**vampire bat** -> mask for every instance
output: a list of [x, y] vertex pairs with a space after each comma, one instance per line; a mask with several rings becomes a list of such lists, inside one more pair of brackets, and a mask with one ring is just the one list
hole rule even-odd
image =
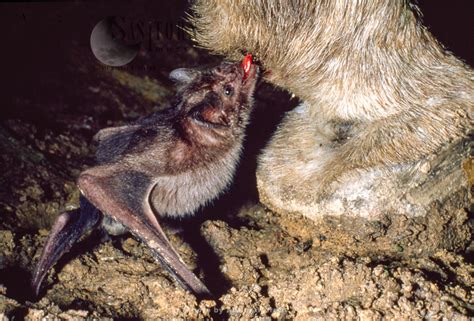
[[165, 235], [159, 221], [162, 216], [178, 217], [190, 214], [219, 195], [231, 182], [241, 152], [245, 129], [250, 116], [258, 70], [248, 55], [242, 63], [224, 62], [213, 68], [204, 70], [192, 69], [176, 69], [170, 73], [170, 77], [176, 84], [178, 89], [175, 101], [170, 108], [153, 114], [129, 125], [101, 130], [95, 137], [99, 143], [96, 156], [99, 164], [81, 173], [77, 183], [81, 193], [80, 208], [60, 215], [53, 226], [33, 275], [32, 285], [37, 296], [45, 274], [56, 262], [83, 234], [112, 220], [122, 225], [148, 246], [154, 255], [185, 288], [200, 296], [210, 296], [209, 290], [186, 266]]

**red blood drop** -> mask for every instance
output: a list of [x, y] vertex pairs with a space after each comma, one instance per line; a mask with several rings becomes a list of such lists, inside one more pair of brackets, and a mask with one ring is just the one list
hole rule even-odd
[[249, 73], [252, 62], [252, 56], [251, 54], [247, 54], [244, 58], [241, 64], [243, 69], [244, 69], [244, 79], [247, 78]]

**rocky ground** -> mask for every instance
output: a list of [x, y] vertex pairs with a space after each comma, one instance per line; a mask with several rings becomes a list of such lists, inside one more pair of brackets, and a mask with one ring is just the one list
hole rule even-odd
[[[257, 105], [247, 139], [245, 153], [235, 182], [226, 195], [193, 218], [167, 222], [170, 239], [187, 264], [202, 278], [216, 297], [200, 301], [179, 287], [152, 257], [148, 249], [129, 235], [108, 238], [99, 232], [93, 233], [79, 243], [48, 274], [39, 297], [35, 298], [29, 285], [30, 277], [52, 223], [60, 211], [77, 205], [78, 191], [74, 183], [78, 173], [95, 161], [92, 137], [100, 128], [118, 125], [134, 120], [166, 105], [174, 92], [166, 76], [173, 68], [219, 62], [186, 42], [172, 42], [169, 51], [143, 52], [126, 68], [106, 68], [94, 59], [86, 44], [70, 42], [64, 52], [61, 70], [37, 75], [38, 79], [25, 81], [35, 90], [25, 91], [14, 86], [2, 88], [11, 94], [4, 102], [0, 127], [1, 168], [0, 191], [0, 320], [39, 319], [87, 320], [96, 319], [148, 320], [161, 319], [283, 319], [316, 320], [360, 319], [365, 320], [398, 319], [468, 320], [474, 315], [472, 246], [470, 213], [468, 209], [421, 218], [400, 217], [395, 221], [385, 220], [366, 222], [351, 219], [314, 222], [299, 216], [279, 215], [259, 204], [255, 181], [256, 157], [286, 110], [291, 108], [298, 102], [284, 93], [264, 84], [260, 85], [257, 95]], [[465, 162], [466, 173], [474, 180], [472, 162]]]

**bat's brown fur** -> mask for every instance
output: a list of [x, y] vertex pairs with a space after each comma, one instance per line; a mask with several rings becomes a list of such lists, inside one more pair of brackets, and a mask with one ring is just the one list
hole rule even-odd
[[[121, 233], [124, 227], [145, 243], [156, 257], [176, 278], [181, 284], [198, 295], [210, 296], [209, 290], [186, 266], [168, 240], [160, 225], [161, 216], [182, 216], [192, 214], [200, 207], [214, 199], [225, 190], [231, 181], [239, 159], [246, 128], [253, 107], [253, 94], [258, 76], [258, 67], [252, 64], [246, 72], [239, 63], [223, 62], [214, 68], [201, 70], [193, 69], [176, 69], [170, 75], [178, 87], [175, 102], [165, 110], [154, 113], [129, 125], [101, 130], [95, 137], [99, 144], [97, 151], [98, 165], [83, 171], [78, 178], [78, 186], [81, 191], [81, 208], [61, 214], [54, 225], [33, 275], [32, 286], [38, 294], [43, 279], [49, 269], [84, 233], [102, 223], [111, 234]], [[109, 219], [102, 220], [103, 215]]]
[[[346, 173], [415, 162], [453, 140], [464, 135], [473, 128], [474, 73], [472, 69], [443, 48], [420, 21], [418, 8], [407, 1], [399, 0], [327, 1], [285, 0], [202, 0], [194, 3], [190, 20], [194, 26], [191, 34], [199, 45], [234, 59], [240, 59], [243, 52], [249, 52], [257, 56], [266, 70], [265, 79], [293, 93], [304, 101], [297, 111], [289, 112], [260, 159], [259, 170], [269, 185], [277, 185], [302, 199], [327, 194], [328, 187]], [[284, 195], [273, 195], [280, 199]]]

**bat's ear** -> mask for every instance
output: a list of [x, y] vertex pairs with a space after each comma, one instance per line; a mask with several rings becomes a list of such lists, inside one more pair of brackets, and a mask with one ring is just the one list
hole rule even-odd
[[183, 68], [173, 70], [169, 75], [169, 78], [173, 81], [180, 86], [188, 84], [198, 77], [199, 72], [193, 69]]
[[210, 104], [202, 104], [192, 109], [190, 112], [190, 116], [200, 121], [212, 126], [221, 126], [228, 127], [230, 121], [226, 113], [220, 108], [218, 108]]

